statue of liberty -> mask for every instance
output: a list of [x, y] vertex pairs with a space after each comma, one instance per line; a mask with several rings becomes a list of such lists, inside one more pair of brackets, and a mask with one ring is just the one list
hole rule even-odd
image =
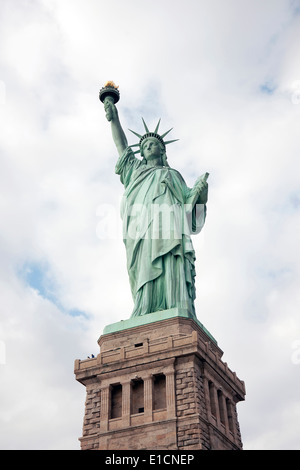
[[[180, 173], [169, 166], [166, 153], [166, 145], [176, 140], [166, 141], [165, 137], [172, 129], [159, 135], [160, 120], [154, 131], [150, 132], [143, 119], [145, 134], [140, 134], [131, 130], [139, 139], [137, 144], [129, 146], [126, 136], [121, 126], [116, 105], [119, 98], [119, 91], [113, 82], [109, 82], [100, 91], [100, 99], [104, 104], [107, 119], [111, 124], [112, 134], [119, 156], [115, 169], [125, 189], [121, 205], [121, 214], [123, 222], [123, 238], [126, 249], [128, 273], [134, 305], [131, 318], [173, 308], [184, 309], [191, 318], [196, 318], [194, 303], [195, 297], [195, 254], [191, 238], [192, 234], [199, 233], [205, 223], [208, 188], [207, 181], [208, 173], [198, 178], [193, 188], [188, 187]], [[141, 154], [141, 159], [136, 157], [137, 152]], [[137, 151], [133, 152], [133, 147], [138, 147]]]

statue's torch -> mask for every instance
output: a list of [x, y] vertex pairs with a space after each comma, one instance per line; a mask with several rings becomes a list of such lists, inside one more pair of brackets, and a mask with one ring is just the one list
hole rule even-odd
[[[120, 93], [118, 89], [118, 86], [115, 85], [113, 81], [109, 81], [100, 89], [99, 96], [100, 101], [105, 105], [106, 101], [110, 101], [115, 104], [119, 101], [120, 97]], [[111, 111], [109, 107], [107, 111], [107, 116], [108, 120], [110, 120], [110, 116], [108, 115], [112, 112]]]

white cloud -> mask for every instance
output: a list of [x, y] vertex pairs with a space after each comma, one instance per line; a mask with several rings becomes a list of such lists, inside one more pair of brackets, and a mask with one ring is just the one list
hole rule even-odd
[[[2, 306], [0, 329], [0, 343], [5, 346], [5, 364], [1, 364], [1, 448], [78, 448], [84, 409], [84, 388], [73, 378], [73, 360], [97, 352], [97, 340], [105, 324], [130, 317], [132, 305], [119, 224], [108, 239], [99, 238], [99, 224], [104, 222], [100, 207], [111, 205], [117, 215], [123, 188], [114, 172], [116, 157], [107, 121], [97, 95], [104, 82], [112, 78], [120, 87], [119, 113], [125, 129], [142, 130], [141, 115], [153, 127], [161, 116], [161, 130], [173, 128], [172, 137], [181, 141], [168, 147], [168, 162], [182, 173], [188, 184], [192, 185], [197, 176], [208, 170], [210, 188], [207, 220], [203, 232], [194, 238], [197, 260], [197, 310], [199, 318], [218, 341], [228, 364], [246, 382], [247, 400], [238, 407], [245, 449], [299, 448], [298, 364], [292, 361], [293, 346], [299, 339], [299, 183], [298, 104], [300, 69], [297, 47], [299, 40], [299, 3], [285, 0], [246, 3], [235, 0], [195, 1], [152, 1], [150, 9], [141, 1], [120, 1], [42, 0], [14, 2], [1, 1], [0, 29], [1, 55], [0, 65], [1, 181], [0, 203], [1, 245], [0, 283]], [[57, 306], [30, 287], [19, 274], [30, 263], [44, 263], [55, 289]], [[67, 315], [73, 309], [84, 311], [88, 317]]]

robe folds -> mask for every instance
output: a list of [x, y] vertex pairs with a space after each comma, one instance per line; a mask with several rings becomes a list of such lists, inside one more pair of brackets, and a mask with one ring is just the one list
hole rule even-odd
[[123, 223], [123, 239], [126, 249], [128, 274], [134, 303], [132, 317], [177, 307], [186, 310], [191, 317], [195, 317], [194, 301], [195, 297], [195, 254], [191, 238], [191, 233], [199, 233], [204, 224], [206, 215], [206, 205], [198, 203], [199, 195], [195, 189], [188, 188], [179, 172], [169, 167], [161, 166], [148, 166], [146, 162], [135, 157], [129, 146], [118, 160], [115, 171], [119, 176], [125, 188], [121, 204], [121, 215]]

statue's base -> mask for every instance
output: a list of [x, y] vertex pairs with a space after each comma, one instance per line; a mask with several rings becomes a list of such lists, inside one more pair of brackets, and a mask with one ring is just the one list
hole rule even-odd
[[132, 317], [127, 320], [122, 320], [118, 322], [105, 326], [103, 331], [103, 335], [117, 332], [122, 331], [144, 325], [149, 324], [168, 319], [177, 317], [190, 318], [194, 320], [198, 325], [210, 338], [213, 341], [217, 344], [217, 342], [211, 334], [198, 319], [192, 317], [188, 310], [184, 309], [176, 308], [171, 309], [158, 311], [141, 316]]
[[143, 317], [138, 317], [107, 326], [98, 341], [100, 352], [95, 359], [75, 360], [75, 370], [76, 380], [86, 386], [87, 393], [82, 437], [80, 441], [82, 450], [120, 450], [179, 450], [186, 451], [194, 449], [221, 450], [235, 450], [242, 449], [242, 445], [236, 409], [236, 403], [244, 399], [245, 393], [244, 383], [228, 367], [221, 359], [223, 352], [199, 322], [181, 312], [173, 311], [157, 312]]

